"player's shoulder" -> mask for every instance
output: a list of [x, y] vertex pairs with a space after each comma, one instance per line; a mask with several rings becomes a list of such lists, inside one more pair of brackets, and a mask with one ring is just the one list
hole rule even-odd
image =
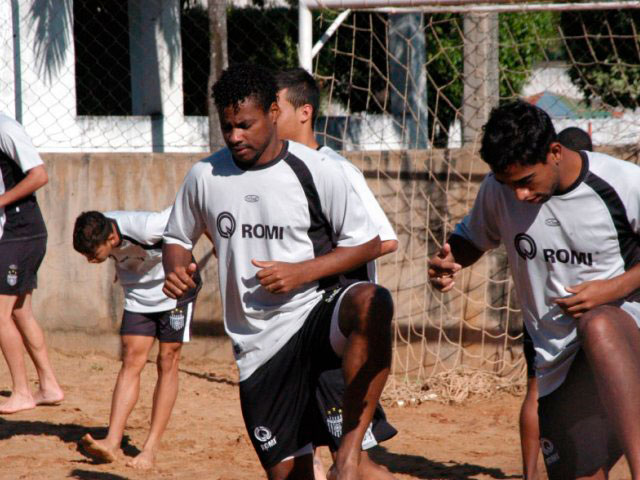
[[314, 177], [321, 176], [330, 176], [339, 174], [341, 170], [337, 161], [326, 154], [294, 141], [287, 141], [289, 164], [295, 168], [295, 163], [300, 162], [304, 164]]
[[286, 147], [289, 154], [293, 156], [306, 163], [317, 161], [327, 157], [320, 152], [305, 145], [288, 139]]
[[598, 176], [608, 181], [612, 181], [616, 183], [633, 183], [637, 186], [638, 179], [640, 178], [640, 167], [634, 163], [617, 158], [604, 153], [596, 152], [583, 152], [587, 155], [589, 163], [589, 171]]
[[327, 156], [337, 162], [344, 171], [348, 174], [353, 173], [362, 174], [361, 170], [349, 160], [330, 147], [326, 146], [320, 147], [319, 152]]
[[10, 140], [14, 141], [23, 139], [26, 135], [24, 128], [19, 122], [12, 118], [4, 114], [0, 113], [0, 137], [6, 140], [10, 139]]
[[[147, 211], [129, 211], [118, 210], [114, 211], [109, 211], [102, 213], [108, 218], [115, 221], [120, 231], [125, 235], [130, 235], [134, 232], [138, 232], [142, 226], [147, 224], [147, 220], [151, 217], [158, 214], [157, 212]], [[164, 213], [164, 211], [159, 213]]]
[[193, 181], [200, 179], [212, 177], [219, 175], [230, 175], [232, 171], [236, 172], [238, 168], [233, 161], [231, 154], [228, 148], [225, 147], [202, 159], [193, 164], [187, 175], [186, 180]]

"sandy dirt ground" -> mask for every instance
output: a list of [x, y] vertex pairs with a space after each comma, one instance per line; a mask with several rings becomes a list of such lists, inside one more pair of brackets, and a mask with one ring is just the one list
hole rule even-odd
[[[223, 480], [260, 479], [264, 476], [244, 429], [239, 406], [236, 370], [228, 355], [201, 355], [202, 348], [187, 349], [181, 364], [179, 396], [154, 470], [142, 474], [126, 466], [124, 460], [114, 464], [96, 464], [78, 448], [78, 440], [86, 431], [99, 438], [105, 436], [112, 390], [119, 367], [116, 355], [93, 353], [72, 353], [69, 345], [61, 347], [59, 343], [49, 350], [67, 399], [60, 406], [44, 407], [0, 417], [0, 479], [94, 479], [101, 480], [181, 478]], [[521, 478], [517, 419], [521, 398], [505, 394], [488, 400], [470, 401], [459, 407], [430, 402], [416, 406], [387, 408], [388, 417], [401, 433], [376, 449], [371, 456], [388, 467], [398, 479], [500, 479]], [[130, 418], [123, 445], [125, 460], [139, 452], [146, 435], [151, 411], [151, 398], [156, 377], [155, 366], [150, 360], [143, 373], [140, 398]], [[11, 383], [3, 360], [0, 367], [0, 395], [8, 396]], [[622, 460], [614, 469], [611, 479], [616, 480], [630, 477]], [[329, 464], [328, 455], [322, 453], [325, 464]]]

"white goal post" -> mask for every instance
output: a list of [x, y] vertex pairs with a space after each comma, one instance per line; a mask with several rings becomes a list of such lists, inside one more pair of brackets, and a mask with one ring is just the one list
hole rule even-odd
[[[311, 73], [313, 58], [349, 14], [351, 9], [361, 9], [400, 12], [410, 10], [418, 10], [432, 12], [474, 12], [539, 11], [563, 11], [569, 8], [576, 10], [633, 9], [640, 9], [640, 1], [633, 0], [621, 1], [569, 2], [558, 3], [518, 2], [511, 0], [494, 0], [490, 1], [466, 0], [299, 0], [299, 65]], [[313, 26], [311, 10], [324, 8], [329, 9], [347, 9], [332, 24], [315, 46], [313, 44]]]

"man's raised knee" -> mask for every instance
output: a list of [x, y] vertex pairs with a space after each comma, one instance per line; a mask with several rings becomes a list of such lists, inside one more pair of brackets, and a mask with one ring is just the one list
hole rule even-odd
[[577, 322], [577, 332], [582, 341], [595, 341], [606, 338], [611, 330], [616, 326], [612, 323], [615, 322], [622, 312], [619, 308], [607, 305], [603, 305], [595, 308], [589, 311], [580, 317]]
[[385, 288], [372, 283], [364, 283], [356, 285], [349, 290], [346, 294], [341, 307], [340, 316], [340, 325], [348, 332], [356, 331], [363, 332], [374, 326], [376, 330], [390, 327], [393, 314], [393, 301], [390, 292]]

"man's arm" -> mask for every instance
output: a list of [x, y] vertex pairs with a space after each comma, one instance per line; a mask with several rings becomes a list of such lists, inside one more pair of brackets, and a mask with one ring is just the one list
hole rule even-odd
[[0, 196], [0, 207], [4, 207], [30, 195], [43, 186], [48, 182], [48, 175], [44, 165], [39, 165], [30, 169], [22, 180], [12, 188]]
[[472, 243], [460, 235], [452, 234], [439, 252], [428, 261], [428, 272], [429, 280], [433, 287], [442, 292], [446, 292], [452, 289], [455, 283], [454, 276], [463, 268], [473, 264], [482, 256], [484, 252], [480, 250]]
[[555, 303], [567, 314], [574, 318], [578, 318], [583, 314], [592, 309], [598, 306], [615, 302], [624, 299], [640, 288], [640, 262], [619, 276], [608, 279], [588, 281], [578, 285], [565, 287], [566, 291], [574, 295], [567, 297], [555, 299]]
[[192, 252], [181, 246], [176, 244], [169, 244], [165, 243], [162, 250], [163, 256], [163, 266], [165, 273], [165, 281], [163, 291], [168, 297], [176, 299], [189, 290], [196, 287], [192, 277], [198, 267], [192, 260]]
[[303, 285], [320, 279], [349, 271], [378, 257], [380, 250], [380, 241], [378, 235], [371, 240], [363, 244], [352, 247], [337, 247], [329, 253], [306, 261], [294, 263], [271, 261], [252, 260], [253, 265], [261, 269], [257, 274], [260, 284], [271, 293], [287, 293]]
[[387, 254], [395, 252], [397, 250], [399, 243], [397, 240], [386, 240], [381, 242], [379, 258]]

